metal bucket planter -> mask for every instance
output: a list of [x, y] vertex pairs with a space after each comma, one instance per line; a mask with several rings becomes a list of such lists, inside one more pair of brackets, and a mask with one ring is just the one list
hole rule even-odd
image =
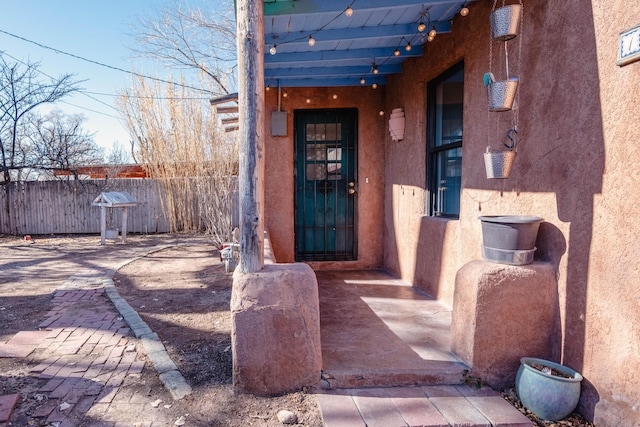
[[532, 216], [517, 216], [505, 215], [503, 216], [483, 216], [479, 217], [482, 226], [483, 246], [483, 257], [485, 260], [502, 264], [515, 265], [523, 265], [530, 264], [533, 260], [535, 249], [535, 245], [540, 223], [544, 220], [540, 217]]
[[487, 87], [488, 93], [488, 106], [490, 111], [497, 112], [508, 111], [512, 109], [516, 94], [519, 82], [518, 78], [512, 78], [508, 80], [490, 82]]
[[[521, 359], [521, 364], [516, 377], [516, 392], [522, 404], [540, 418], [551, 421], [558, 421], [570, 415], [576, 407], [579, 402], [581, 382], [583, 378], [581, 374], [570, 368], [547, 360], [525, 357]], [[532, 366], [543, 367], [542, 371]]]
[[516, 153], [515, 151], [489, 151], [488, 148], [484, 155], [486, 174], [488, 179], [504, 179], [509, 178], [510, 173], [515, 159]]
[[507, 41], [516, 37], [518, 33], [520, 20], [522, 11], [522, 7], [518, 4], [506, 6], [496, 9], [491, 13], [490, 17], [492, 37], [495, 41]]

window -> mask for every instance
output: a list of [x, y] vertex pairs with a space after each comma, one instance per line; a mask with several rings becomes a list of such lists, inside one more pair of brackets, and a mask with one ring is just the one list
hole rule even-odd
[[429, 215], [458, 218], [460, 210], [460, 202], [462, 163], [463, 109], [464, 90], [463, 85], [464, 76], [463, 63], [461, 62], [429, 83], [427, 87], [428, 114], [427, 157], [427, 181], [429, 192], [427, 211]]

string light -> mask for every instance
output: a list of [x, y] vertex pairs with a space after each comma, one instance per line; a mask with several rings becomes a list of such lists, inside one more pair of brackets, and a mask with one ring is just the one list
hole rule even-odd
[[429, 37], [435, 38], [436, 34], [437, 36], [437, 30], [436, 32], [435, 25], [429, 33]]
[[332, 99], [336, 100], [338, 97], [338, 95], [334, 93], [332, 96]]
[[411, 51], [412, 47], [410, 42], [407, 42], [407, 44], [405, 48], [405, 50], [408, 51], [406, 52]]
[[460, 15], [464, 17], [465, 17], [469, 14], [469, 10], [465, 3], [465, 5], [461, 8], [460, 13]]
[[377, 89], [378, 86], [377, 83], [374, 82], [372, 85], [373, 90], [374, 89]]
[[311, 102], [311, 98], [309, 97], [307, 97], [306, 102], [308, 104], [312, 103]]
[[378, 114], [380, 115], [378, 116], [382, 116], [381, 117], [385, 115], [385, 112], [382, 110], [380, 110]]
[[378, 74], [379, 72], [377, 65], [374, 62], [372, 66], [373, 74]]
[[308, 43], [310, 47], [311, 47], [315, 46], [316, 42], [314, 38], [313, 39], [313, 35], [309, 35], [309, 38]]
[[353, 14], [353, 8], [352, 10], [351, 6], [348, 6], [345, 11], [345, 15], [348, 17], [351, 17]]
[[395, 55], [393, 56], [399, 56], [400, 54], [400, 52], [398, 48], [396, 48], [393, 54]]
[[275, 44], [273, 45], [272, 45], [269, 51], [271, 55], [275, 55], [277, 53], [277, 49]]
[[420, 32], [423, 32], [426, 28], [426, 24], [423, 24], [425, 23], [421, 21], [418, 25], [417, 29], [419, 33]]
[[366, 81], [364, 77], [360, 79], [360, 84], [363, 85], [367, 82]]

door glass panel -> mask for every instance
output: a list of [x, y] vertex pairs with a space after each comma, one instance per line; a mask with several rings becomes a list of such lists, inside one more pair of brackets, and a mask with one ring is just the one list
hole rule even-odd
[[318, 163], [314, 164], [306, 164], [306, 180], [323, 180], [327, 179], [327, 172], [326, 174], [327, 169], [324, 163]]
[[326, 144], [307, 144], [306, 159], [309, 160], [324, 161], [326, 158]]

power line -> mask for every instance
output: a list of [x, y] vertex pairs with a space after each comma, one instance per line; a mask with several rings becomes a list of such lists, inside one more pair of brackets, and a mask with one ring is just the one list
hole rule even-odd
[[214, 95], [220, 95], [219, 93], [213, 92], [205, 89], [193, 87], [191, 86], [162, 79], [141, 74], [134, 71], [128, 71], [118, 67], [113, 66], [93, 60], [58, 49], [37, 42], [0, 29], [0, 32], [7, 35], [32, 44], [44, 49], [50, 50], [56, 53], [62, 54], [87, 62], [104, 67], [139, 77], [165, 83], [183, 87], [189, 89], [205, 92]]

